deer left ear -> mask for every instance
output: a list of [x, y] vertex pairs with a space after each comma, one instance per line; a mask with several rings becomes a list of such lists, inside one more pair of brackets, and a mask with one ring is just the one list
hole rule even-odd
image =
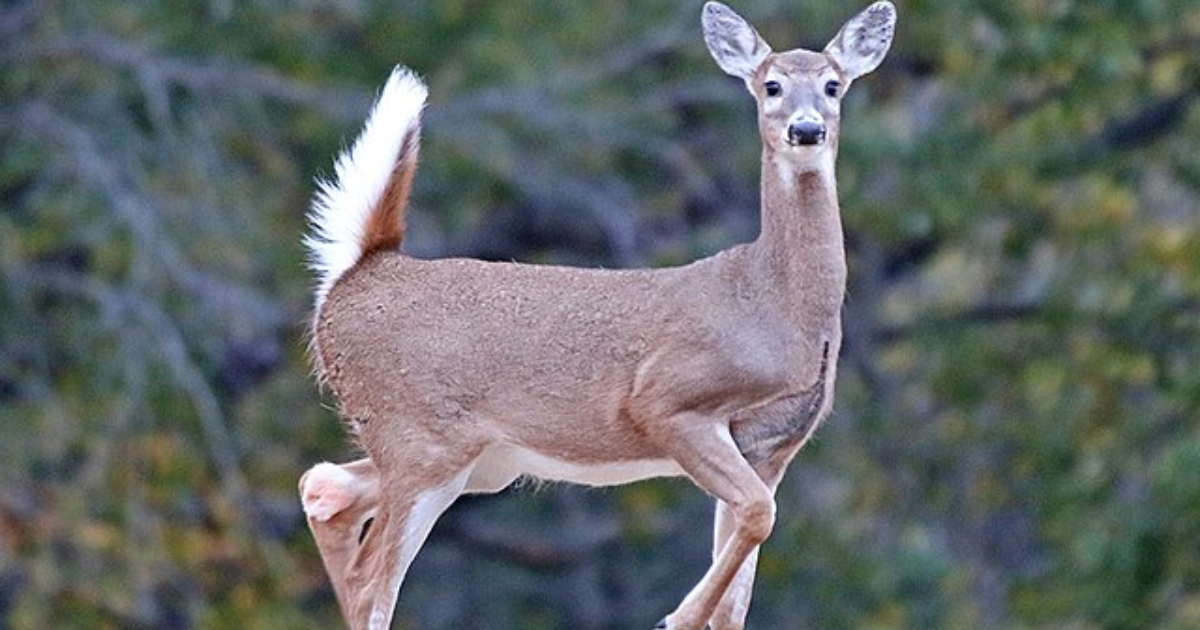
[[849, 80], [853, 80], [874, 70], [882, 61], [891, 45], [896, 19], [896, 9], [888, 0], [882, 0], [873, 4], [845, 23], [837, 35], [830, 41], [825, 50], [834, 60]]

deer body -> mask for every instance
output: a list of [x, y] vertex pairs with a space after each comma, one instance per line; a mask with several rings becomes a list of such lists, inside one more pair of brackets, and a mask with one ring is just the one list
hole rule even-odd
[[[786, 467], [832, 406], [847, 268], [834, 174], [841, 90], [880, 61], [890, 41], [895, 9], [880, 1], [848, 23], [825, 51], [774, 53], [733, 11], [713, 2], [704, 8], [705, 39], [721, 67], [744, 80], [760, 104], [759, 127], [763, 138], [762, 233], [756, 241], [676, 269], [610, 271], [456, 259], [420, 261], [399, 252], [404, 208], [415, 164], [424, 87], [406, 70], [393, 74], [359, 141], [338, 163], [339, 183], [326, 185], [316, 209], [317, 236], [310, 240], [321, 275], [313, 334], [314, 358], [367, 458], [341, 466], [320, 463], [300, 480], [304, 506], [343, 611], [355, 630], [381, 630], [389, 625], [401, 580], [437, 517], [462, 493], [499, 491], [522, 475], [594, 485], [614, 485], [656, 476], [685, 475], [718, 499], [713, 566], [675, 612], [658, 625], [671, 630], [735, 630], [744, 624], [758, 547], [774, 525], [774, 491]], [[388, 105], [408, 116], [392, 128], [377, 120]]]
[[[844, 269], [823, 279], [828, 296], [815, 305], [770, 298], [794, 295], [786, 287], [757, 284], [750, 268], [757, 248], [747, 246], [678, 269], [615, 272], [462, 260], [422, 261], [399, 254], [378, 254], [349, 274], [331, 292], [318, 327], [319, 348], [330, 384], [367, 452], [376, 440], [392, 440], [396, 431], [427, 431], [458, 446], [514, 445], [550, 457], [582, 465], [662, 459], [668, 456], [653, 439], [657, 418], [679, 409], [698, 409], [727, 418], [770, 411], [773, 403], [813, 386], [819, 372], [825, 343], [836, 347]], [[413, 414], [419, 408], [421, 422], [396, 422], [399, 413]]]

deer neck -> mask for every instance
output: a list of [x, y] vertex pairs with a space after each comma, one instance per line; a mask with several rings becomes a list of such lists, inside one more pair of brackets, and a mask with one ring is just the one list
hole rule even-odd
[[820, 321], [839, 314], [845, 290], [846, 270], [844, 239], [838, 202], [834, 168], [835, 150], [826, 151], [814, 164], [799, 165], [768, 148], [763, 151], [761, 235], [751, 247], [753, 255], [772, 291], [782, 300], [790, 313], [806, 322]]

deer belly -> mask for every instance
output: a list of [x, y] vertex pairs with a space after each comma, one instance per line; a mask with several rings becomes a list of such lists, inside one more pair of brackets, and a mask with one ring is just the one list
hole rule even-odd
[[639, 459], [608, 462], [578, 462], [550, 455], [519, 445], [505, 444], [491, 446], [482, 454], [476, 464], [476, 473], [483, 477], [498, 479], [514, 479], [520, 476], [528, 476], [549, 481], [562, 481], [591, 486], [607, 486], [620, 485], [651, 478], [669, 476], [680, 476], [686, 474], [673, 459]]

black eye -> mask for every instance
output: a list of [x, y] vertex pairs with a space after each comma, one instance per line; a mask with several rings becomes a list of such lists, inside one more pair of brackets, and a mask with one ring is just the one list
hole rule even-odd
[[767, 81], [764, 85], [767, 96], [775, 97], [781, 95], [782, 91], [781, 85], [776, 81]]
[[827, 96], [831, 97], [835, 97], [839, 94], [840, 84], [837, 80], [831, 80], [826, 83], [825, 88], [825, 92]]

